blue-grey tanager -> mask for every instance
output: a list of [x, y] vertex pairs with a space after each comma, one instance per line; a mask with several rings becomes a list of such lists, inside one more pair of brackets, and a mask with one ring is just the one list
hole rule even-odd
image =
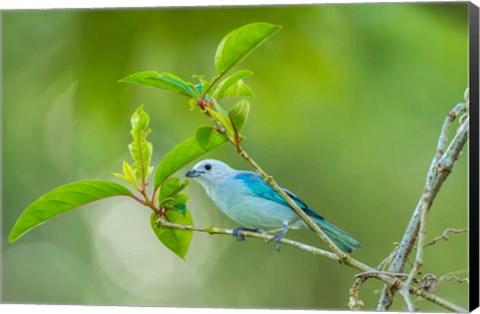
[[[186, 173], [186, 177], [193, 178], [201, 184], [209, 196], [221, 211], [234, 221], [242, 225], [242, 227], [234, 229], [233, 235], [239, 240], [245, 240], [241, 234], [241, 230], [258, 231], [266, 231], [281, 230], [281, 233], [277, 234], [272, 238], [276, 243], [276, 249], [279, 250], [280, 242], [289, 228], [295, 229], [308, 227], [304, 221], [272, 187], [264, 181], [262, 177], [255, 172], [235, 170], [221, 161], [209, 159], [197, 163], [193, 168]], [[349, 253], [362, 246], [360, 242], [345, 232], [325, 221], [318, 213], [313, 210], [301, 199], [287, 189], [283, 189], [298, 206], [313, 219], [331, 240], [344, 252]]]

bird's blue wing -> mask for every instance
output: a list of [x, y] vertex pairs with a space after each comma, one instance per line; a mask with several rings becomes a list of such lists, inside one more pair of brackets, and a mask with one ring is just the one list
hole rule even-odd
[[[264, 180], [258, 173], [246, 171], [240, 171], [235, 177], [235, 179], [241, 180], [248, 188], [252, 195], [273, 201], [288, 207], [290, 206], [271, 186], [264, 181]], [[313, 210], [299, 197], [285, 188], [281, 187], [291, 199], [306, 213], [310, 216], [317, 218], [322, 220], [323, 218], [318, 213]]]

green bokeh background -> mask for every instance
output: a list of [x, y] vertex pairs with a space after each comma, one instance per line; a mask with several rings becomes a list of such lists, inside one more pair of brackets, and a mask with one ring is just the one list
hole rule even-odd
[[[250, 22], [263, 21], [281, 25], [283, 29], [239, 66], [256, 72], [248, 81], [255, 93], [244, 146], [264, 169], [333, 223], [359, 238], [364, 246], [354, 256], [373, 267], [383, 260], [401, 237], [421, 193], [441, 126], [448, 111], [463, 99], [468, 70], [467, 3], [435, 3], [429, 4], [368, 4], [124, 10], [58, 10], [2, 12], [3, 79], [2, 264], [2, 302], [12, 303], [152, 305], [202, 307], [346, 309], [355, 270], [286, 246], [279, 255], [270, 244], [250, 239], [241, 243], [229, 237], [194, 234], [186, 264], [165, 248], [155, 237], [149, 226], [149, 212], [128, 199], [109, 199], [68, 212], [39, 227], [12, 245], [7, 243], [7, 235], [21, 212], [37, 197], [62, 184], [83, 179], [115, 179], [110, 173], [120, 171], [122, 159], [128, 160], [129, 116], [142, 103], [151, 117], [154, 166], [177, 143], [192, 135], [197, 127], [209, 123], [198, 111], [190, 112], [185, 98], [144, 87], [117, 83], [118, 79], [142, 70], [168, 71], [188, 79], [195, 74], [215, 75], [213, 59], [217, 45], [226, 32]], [[467, 160], [465, 151], [435, 202], [428, 220], [428, 242], [449, 227], [467, 227]], [[460, 234], [425, 250], [424, 272], [439, 275], [467, 269], [467, 235]], [[189, 205], [196, 226], [237, 227], [219, 212], [196, 182], [186, 189], [191, 197]], [[468, 285], [446, 281], [435, 292], [462, 307], [468, 305]], [[207, 155], [246, 170], [249, 166], [227, 145]], [[372, 279], [363, 286], [361, 296], [366, 309], [375, 309], [380, 283]], [[310, 231], [291, 231], [287, 236], [317, 246], [324, 247]], [[442, 310], [426, 301], [418, 301], [422, 310]], [[392, 309], [405, 310], [404, 302], [398, 297]]]

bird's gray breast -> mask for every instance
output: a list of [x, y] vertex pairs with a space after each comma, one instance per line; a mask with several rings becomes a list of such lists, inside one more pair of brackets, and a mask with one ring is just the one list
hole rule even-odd
[[232, 178], [216, 182], [215, 186], [206, 187], [207, 193], [219, 209], [230, 218], [244, 227], [266, 230], [278, 229], [282, 227], [285, 222], [291, 224], [297, 221], [299, 217], [296, 214], [291, 208], [271, 200], [266, 199], [252, 193], [243, 181], [237, 179]]

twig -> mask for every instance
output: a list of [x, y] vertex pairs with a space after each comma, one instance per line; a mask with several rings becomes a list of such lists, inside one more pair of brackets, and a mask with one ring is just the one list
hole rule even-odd
[[[233, 235], [233, 229], [225, 229], [211, 226], [207, 227], [196, 227], [189, 225], [185, 225], [168, 222], [159, 218], [157, 222], [160, 226], [184, 230], [188, 230], [207, 233], [213, 235], [217, 234], [220, 235]], [[307, 245], [303, 243], [284, 238], [279, 241], [282, 243], [299, 249], [310, 253], [314, 255], [318, 255], [326, 257], [335, 261], [339, 261], [335, 254], [312, 246]], [[259, 239], [269, 241], [272, 239], [272, 236], [266, 233], [262, 233], [249, 231], [241, 231], [241, 235], [247, 237]]]
[[467, 277], [463, 278], [459, 278], [453, 274], [458, 273], [460, 272], [453, 272], [448, 274], [443, 275], [438, 278], [434, 275], [430, 273], [424, 275], [420, 282], [422, 285], [422, 289], [426, 291], [432, 291], [441, 283], [447, 281], [455, 281], [459, 283], [469, 283], [469, 278]]
[[[424, 193], [419, 201], [402, 240], [396, 252], [392, 267], [398, 271], [402, 270], [406, 259], [412, 249], [414, 240], [415, 240], [420, 219], [420, 215], [424, 201], [430, 201], [430, 206], [441, 184], [445, 180], [446, 176], [436, 179], [437, 175], [439, 162], [442, 155], [448, 154], [454, 154], [458, 156], [463, 145], [459, 148], [456, 144], [457, 151], [452, 151], [453, 148], [448, 151], [445, 151], [446, 143], [448, 137], [448, 133], [451, 124], [458, 113], [463, 111], [467, 107], [463, 104], [458, 104], [449, 114], [445, 120], [438, 143], [436, 152], [429, 169], [425, 186], [423, 191], [431, 191], [430, 199], [426, 198]], [[468, 127], [467, 124], [466, 129], [461, 133], [456, 134], [457, 142], [464, 138], [466, 142]], [[444, 167], [442, 172], [447, 172], [448, 167]]]
[[[389, 286], [406, 287], [411, 294], [421, 297], [442, 307], [453, 312], [466, 312], [467, 310], [442, 298], [423, 290], [412, 287], [407, 287], [402, 281], [397, 278], [394, 278], [376, 270], [365, 264], [355, 259], [351, 258], [345, 260], [340, 258], [336, 254], [305, 244], [285, 238], [281, 239], [281, 243], [294, 247], [312, 254], [326, 257], [332, 260], [351, 267], [363, 272], [376, 273], [374, 277], [384, 282]], [[185, 225], [168, 222], [160, 218], [156, 221], [160, 226], [177, 229], [208, 233], [208, 234], [229, 235], [233, 236], [233, 230], [214, 227], [196, 227], [189, 225]], [[270, 234], [247, 231], [241, 231], [241, 234], [246, 237], [260, 239], [266, 241], [270, 241], [272, 237]]]
[[393, 277], [395, 278], [400, 277], [408, 277], [408, 274], [404, 273], [394, 273], [386, 271], [381, 271], [375, 270], [373, 271], [365, 272], [356, 274], [355, 277], [367, 278], [376, 277], [380, 274], [381, 274]]
[[[468, 112], [468, 100], [465, 104], [461, 103], [455, 106], [445, 119], [438, 142], [435, 154], [428, 171], [425, 185], [420, 199], [398, 247], [391, 265], [388, 271], [395, 272], [402, 272], [418, 235], [424, 240], [425, 225], [426, 215], [432, 204], [442, 184], [451, 172], [455, 162], [458, 158], [465, 143], [468, 137], [468, 119], [464, 120], [450, 144], [447, 148], [449, 128], [459, 113]], [[377, 311], [382, 311], [388, 309], [392, 303], [395, 292], [391, 287], [385, 286], [383, 290], [377, 306]], [[421, 266], [422, 248], [417, 254], [417, 258], [413, 268], [417, 269]], [[423, 224], [423, 228], [419, 228], [421, 224]], [[423, 231], [419, 235], [419, 230]]]
[[443, 299], [437, 296], [422, 289], [414, 288], [410, 287], [409, 290], [410, 294], [412, 294], [416, 296], [419, 296], [453, 312], [460, 313], [464, 313], [468, 312], [468, 310], [450, 302]]
[[[426, 222], [427, 214], [430, 202], [428, 202], [428, 198], [432, 196], [429, 191], [425, 191], [423, 197], [425, 200], [423, 203], [421, 210], [421, 214], [420, 218], [418, 236], [418, 246], [415, 259], [415, 262], [410, 272], [406, 281], [406, 285], [410, 286], [417, 275], [419, 270], [423, 263], [423, 251], [425, 239], [426, 231]], [[415, 310], [414, 305], [412, 311], [411, 308], [412, 304], [407, 302], [408, 307], [410, 312]], [[404, 293], [403, 289], [400, 291]]]
[[469, 283], [469, 279], [468, 277], [464, 278], [460, 278], [456, 276], [450, 275], [444, 275], [438, 278], [438, 283], [440, 283], [444, 281], [455, 281], [459, 283]]
[[248, 162], [252, 167], [265, 181], [268, 184], [275, 190], [304, 221], [307, 225], [313, 231], [320, 237], [330, 250], [336, 254], [341, 261], [346, 261], [350, 256], [338, 248], [335, 244], [307, 214], [293, 201], [271, 176], [268, 175], [240, 145], [237, 141], [230, 136], [227, 131], [222, 125], [210, 112], [200, 105], [204, 112], [214, 123], [215, 129], [225, 137], [235, 148], [238, 154]]
[[[458, 312], [465, 312], [466, 310], [435, 295], [429, 293], [423, 290], [412, 287], [406, 284], [396, 277], [392, 277], [360, 262], [342, 251], [330, 240], [315, 222], [302, 210], [298, 206], [280, 187], [273, 178], [266, 173], [248, 154], [240, 145], [240, 143], [230, 136], [227, 131], [222, 125], [206, 108], [205, 104], [198, 104], [207, 116], [213, 121], [215, 130], [222, 134], [235, 148], [238, 154], [248, 162], [253, 168], [290, 206], [317, 235], [325, 242], [327, 246], [333, 253], [315, 248], [304, 244], [283, 238], [281, 242], [310, 252], [314, 254], [322, 255], [338, 262], [349, 266], [366, 273], [375, 273], [375, 277], [385, 282], [387, 287], [393, 291], [400, 289], [435, 303], [451, 311]], [[439, 140], [438, 149], [430, 168], [425, 191], [427, 191], [419, 204], [423, 207], [425, 212], [429, 209], [433, 200], [441, 185], [450, 172], [454, 162], [458, 158], [457, 149], [461, 150], [466, 140], [466, 136], [468, 129], [468, 118], [465, 122], [466, 130], [458, 133], [446, 151], [443, 154], [447, 142], [446, 135], [451, 123], [455, 118], [457, 113], [465, 110], [465, 105], [459, 103], [456, 113], [449, 116], [444, 124], [443, 130]], [[169, 223], [159, 221], [163, 226], [205, 232], [212, 234], [232, 234], [232, 231], [212, 227], [204, 228], [195, 228], [191, 226], [173, 225]], [[243, 232], [243, 235], [268, 240], [272, 239], [270, 235], [248, 232]], [[413, 242], [406, 245], [408, 253], [404, 253], [403, 261], [407, 259], [413, 245]], [[417, 232], [419, 219], [415, 218], [418, 222], [413, 225], [414, 241]], [[445, 159], [446, 154], [457, 154], [453, 159]], [[462, 137], [461, 132], [465, 132], [465, 140], [456, 140], [457, 137]], [[435, 176], [435, 172], [446, 173], [445, 177]], [[389, 273], [401, 273], [403, 270], [403, 265], [401, 271], [389, 271]], [[391, 293], [389, 298], [394, 298]], [[421, 213], [419, 209], [417, 216]], [[400, 245], [399, 252], [402, 245], [402, 242]], [[442, 166], [437, 168], [438, 164]]]
[[385, 270], [385, 267], [390, 263], [393, 258], [395, 254], [395, 251], [398, 246], [398, 243], [395, 243], [395, 249], [379, 264], [376, 268], [376, 269], [381, 270]]
[[424, 244], [424, 248], [432, 245], [439, 241], [443, 240], [447, 241], [449, 239], [447, 234], [450, 233], [456, 233], [469, 232], [468, 228], [456, 229], [452, 228], [448, 228], [443, 232], [441, 236], [434, 238], [433, 241], [425, 245]]
[[365, 277], [357, 277], [354, 282], [352, 286], [349, 290], [349, 298], [348, 307], [352, 310], [361, 310], [364, 304], [359, 298], [360, 289], [361, 285], [368, 279]]
[[399, 291], [401, 295], [402, 295], [407, 306], [409, 312], [413, 312], [416, 311], [416, 308], [410, 297], [410, 295], [408, 289], [404, 287], [402, 287]]

